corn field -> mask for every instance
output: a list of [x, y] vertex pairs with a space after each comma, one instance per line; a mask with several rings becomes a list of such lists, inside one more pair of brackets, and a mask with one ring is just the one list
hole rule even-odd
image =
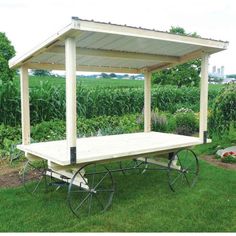
[[[87, 87], [80, 83], [77, 87], [77, 112], [79, 117], [87, 118], [91, 118], [104, 115], [116, 115], [120, 116], [126, 114], [141, 113], [143, 109], [144, 92], [142, 87], [123, 87], [119, 88], [109, 87]], [[46, 82], [42, 82], [37, 86], [31, 86], [30, 91], [30, 108], [31, 124], [34, 124], [54, 119], [65, 120], [65, 115], [66, 109], [65, 102], [65, 88], [63, 84], [58, 85]], [[161, 86], [152, 88], [152, 109], [157, 108], [161, 111], [166, 111], [173, 113], [180, 108], [190, 108], [196, 112], [199, 110], [199, 88], [191, 87], [192, 88], [186, 87], [178, 88], [171, 86]], [[20, 104], [20, 89], [13, 81], [6, 84], [0, 84], [0, 122], [9, 125], [15, 125], [19, 124], [21, 119]], [[212, 102], [214, 99], [220, 92], [220, 88], [209, 88], [209, 107], [211, 108]]]

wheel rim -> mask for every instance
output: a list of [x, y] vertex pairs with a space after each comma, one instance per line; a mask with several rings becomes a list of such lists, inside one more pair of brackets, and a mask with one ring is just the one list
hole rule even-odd
[[46, 174], [47, 169], [45, 161], [34, 161], [36, 162], [27, 161], [25, 165], [23, 170], [22, 181], [26, 191], [31, 194], [34, 195], [39, 195], [39, 194], [47, 191], [48, 183], [48, 178], [49, 178]]
[[168, 177], [169, 185], [172, 191], [176, 191], [186, 186], [190, 187], [190, 188], [194, 186], [196, 182], [199, 171], [199, 164], [198, 159], [196, 155], [192, 150], [188, 149], [182, 149], [184, 150], [179, 150], [171, 159], [168, 164]]
[[114, 182], [110, 171], [104, 166], [99, 166], [95, 164], [90, 164], [81, 168], [76, 172], [71, 180], [68, 190], [68, 203], [71, 210], [77, 217], [79, 217], [96, 214], [97, 213], [106, 211], [110, 207], [115, 190], [114, 186]]

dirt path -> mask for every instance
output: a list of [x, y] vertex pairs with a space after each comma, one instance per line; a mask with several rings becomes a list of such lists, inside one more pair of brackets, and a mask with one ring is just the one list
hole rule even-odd
[[0, 160], [0, 188], [10, 187], [14, 187], [22, 185], [21, 181], [20, 180], [19, 173], [22, 167], [20, 165], [16, 167], [12, 167], [8, 162]]

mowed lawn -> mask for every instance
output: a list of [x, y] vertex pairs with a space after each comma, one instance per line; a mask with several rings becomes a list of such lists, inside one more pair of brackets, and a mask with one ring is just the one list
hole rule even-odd
[[207, 232], [236, 232], [236, 171], [223, 169], [210, 165], [201, 159], [200, 164], [200, 173], [198, 181], [196, 185], [193, 189], [183, 189], [175, 193], [171, 192], [167, 183], [167, 174], [163, 171], [145, 173], [141, 175], [133, 173], [126, 176], [119, 174], [114, 174], [114, 178], [116, 183], [116, 192], [114, 196], [112, 208], [105, 213], [90, 216], [79, 219], [74, 216], [67, 206], [66, 197], [66, 191], [43, 195], [39, 197], [32, 197], [25, 192], [23, 187], [8, 189], [0, 189], [0, 232], [29, 232], [33, 231], [42, 232], [48, 231], [53, 232], [132, 232]]

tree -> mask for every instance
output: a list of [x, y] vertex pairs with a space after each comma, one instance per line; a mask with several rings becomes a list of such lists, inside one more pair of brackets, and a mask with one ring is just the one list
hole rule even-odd
[[101, 73], [101, 77], [104, 78], [109, 78], [109, 75], [105, 73]]
[[51, 75], [50, 71], [46, 70], [34, 69], [33, 71], [32, 69], [32, 74], [35, 76], [50, 76]]
[[[167, 84], [176, 85], [180, 87], [184, 85], [189, 86], [199, 86], [200, 78], [200, 72], [201, 60], [197, 59], [172, 68], [168, 68], [156, 73], [153, 73], [152, 80], [153, 78], [153, 83], [160, 84]], [[195, 37], [199, 37], [196, 32], [192, 33], [186, 33], [186, 32], [183, 28], [179, 27], [173, 27], [173, 25], [169, 31], [169, 32], [175, 34], [189, 36]]]
[[11, 70], [8, 65], [8, 60], [10, 60], [15, 54], [15, 50], [8, 38], [6, 37], [5, 33], [0, 32], [0, 80], [4, 82], [9, 81], [7, 80], [12, 80], [14, 76], [14, 70]]
[[225, 76], [228, 78], [236, 78], [236, 74], [231, 74], [229, 75]]
[[114, 73], [110, 73], [109, 77], [110, 76], [112, 78], [116, 77], [118, 76]]

